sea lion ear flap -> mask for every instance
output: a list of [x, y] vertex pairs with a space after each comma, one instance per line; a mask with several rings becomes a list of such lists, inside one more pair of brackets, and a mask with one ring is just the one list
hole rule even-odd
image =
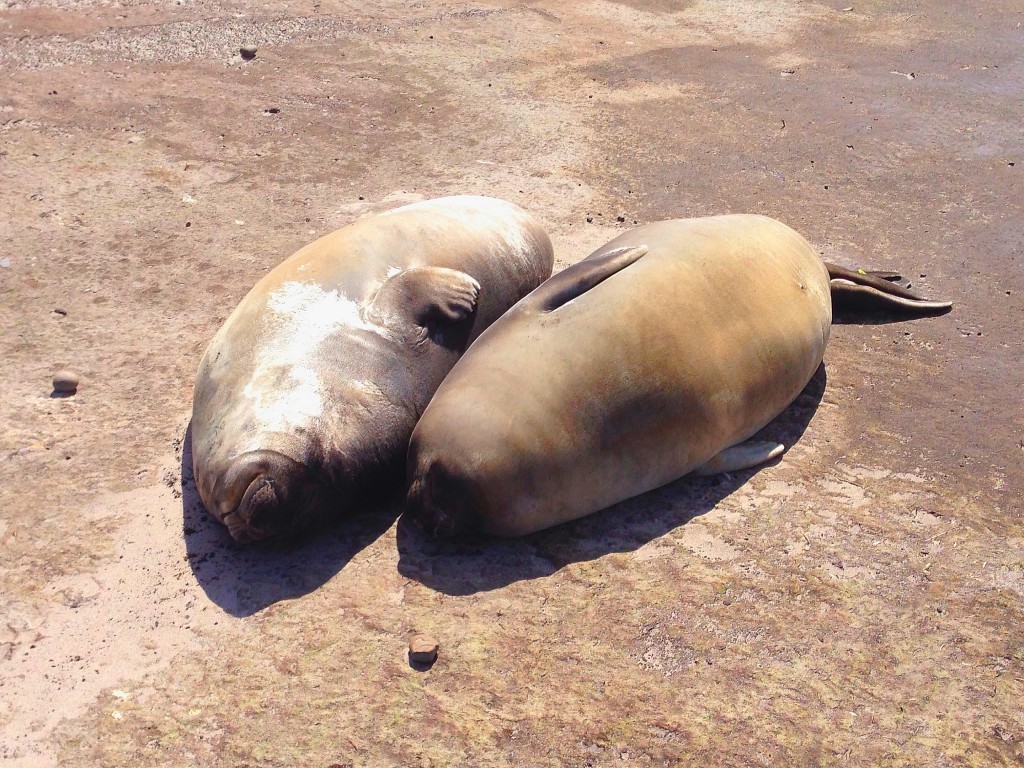
[[594, 254], [560, 272], [549, 279], [531, 293], [522, 305], [524, 309], [542, 312], [550, 312], [578, 297], [613, 275], [631, 265], [649, 251], [646, 245], [618, 248], [604, 253]]
[[405, 321], [423, 327], [432, 322], [455, 323], [470, 317], [476, 309], [480, 286], [476, 280], [464, 272], [441, 267], [427, 266], [404, 270], [387, 279], [369, 303], [367, 313], [369, 319], [382, 325]]

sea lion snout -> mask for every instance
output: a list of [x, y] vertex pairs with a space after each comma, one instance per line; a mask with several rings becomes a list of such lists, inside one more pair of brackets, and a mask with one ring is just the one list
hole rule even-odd
[[470, 483], [446, 470], [443, 462], [436, 460], [424, 460], [414, 466], [415, 473], [408, 492], [406, 508], [412, 520], [428, 533], [436, 536], [447, 537], [458, 535], [466, 531], [472, 511], [472, 496]]
[[250, 483], [239, 505], [238, 516], [246, 525], [245, 532], [249, 540], [259, 540], [267, 538], [280, 528], [283, 504], [275, 488], [275, 483], [265, 475], [260, 475]]
[[302, 509], [302, 501], [311, 494], [302, 492], [305, 472], [300, 464], [289, 457], [275, 451], [261, 450], [245, 454], [237, 459], [226, 480], [232, 497], [239, 499], [236, 507], [223, 517], [233, 538], [241, 542], [263, 540], [295, 529], [300, 520], [306, 517], [306, 510]]

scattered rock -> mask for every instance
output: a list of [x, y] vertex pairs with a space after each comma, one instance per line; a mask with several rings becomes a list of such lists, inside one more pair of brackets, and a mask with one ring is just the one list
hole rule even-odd
[[9, 258], [3, 257], [5, 258], [0, 258], [0, 268], [9, 268], [11, 263]]
[[620, 215], [618, 216], [617, 217], [617, 221], [621, 223], [625, 222], [625, 216], [621, 215]]
[[588, 223], [592, 223], [593, 221], [593, 217], [591, 216], [587, 216], [586, 218], [586, 222]]
[[437, 658], [439, 647], [438, 641], [430, 635], [423, 634], [413, 636], [409, 642], [409, 659], [411, 663], [425, 665], [432, 664]]
[[58, 307], [53, 309], [52, 313], [61, 317], [65, 317], [67, 314], [66, 310]]
[[74, 373], [66, 370], [58, 372], [54, 376], [52, 382], [54, 392], [65, 394], [71, 394], [75, 393], [79, 384], [79, 377]]
[[264, 114], [270, 114], [268, 115], [277, 114], [281, 112], [280, 108], [275, 107], [272, 107], [264, 109]]
[[240, 46], [240, 54], [243, 59], [248, 61], [254, 59], [256, 56], [258, 49], [256, 45], [248, 44]]

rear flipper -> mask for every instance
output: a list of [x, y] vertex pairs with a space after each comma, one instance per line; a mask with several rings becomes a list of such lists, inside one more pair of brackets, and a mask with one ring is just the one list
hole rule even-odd
[[898, 272], [879, 270], [857, 270], [859, 274], [862, 273], [872, 277], [876, 277], [898, 285], [905, 289], [910, 289], [912, 286], [911, 282]]
[[750, 468], [763, 464], [781, 455], [785, 449], [783, 445], [778, 443], [751, 440], [740, 443], [722, 451], [704, 464], [693, 470], [692, 474], [704, 476], [729, 472]]
[[834, 304], [841, 307], [854, 307], [860, 309], [883, 309], [920, 314], [938, 314], [948, 312], [952, 307], [952, 302], [928, 300], [912, 292], [900, 284], [902, 280], [899, 274], [888, 272], [866, 272], [862, 270], [850, 270], [832, 264], [826, 263], [830, 279], [830, 286]]

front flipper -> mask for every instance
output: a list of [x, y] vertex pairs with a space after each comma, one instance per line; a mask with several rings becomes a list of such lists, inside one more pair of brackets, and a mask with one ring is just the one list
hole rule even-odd
[[480, 289], [479, 283], [466, 273], [442, 267], [426, 266], [404, 270], [387, 279], [379, 289], [366, 308], [367, 319], [382, 326], [397, 330], [407, 330], [411, 325], [422, 329], [433, 323], [453, 324], [468, 318], [475, 312]]
[[833, 299], [836, 304], [869, 309], [876, 307], [897, 311], [907, 311], [922, 314], [944, 313], [952, 308], [952, 302], [927, 300], [892, 280], [894, 276], [898, 281], [899, 276], [893, 273], [881, 272], [866, 272], [862, 270], [850, 270], [832, 264], [826, 263], [830, 279], [830, 287]]
[[567, 268], [550, 278], [531, 293], [520, 307], [541, 312], [550, 312], [576, 298], [613, 275], [629, 266], [648, 252], [647, 246], [636, 246], [619, 248], [597, 256], [591, 256]]
[[753, 467], [763, 464], [775, 458], [783, 453], [785, 447], [780, 443], [757, 441], [745, 441], [726, 449], [722, 451], [705, 463], [691, 472], [696, 475], [710, 475], [736, 471]]

